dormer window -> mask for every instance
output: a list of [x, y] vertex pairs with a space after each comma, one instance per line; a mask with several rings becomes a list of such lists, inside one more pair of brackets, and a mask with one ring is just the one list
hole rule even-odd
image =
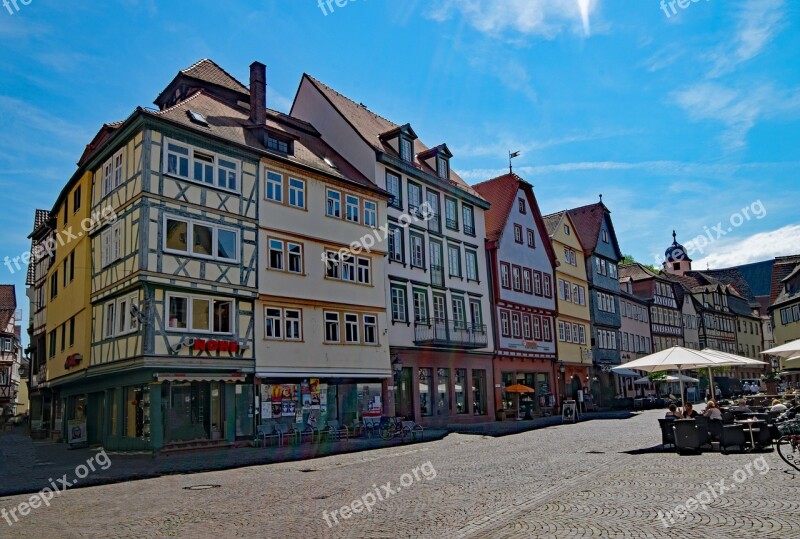
[[408, 162], [412, 162], [412, 144], [410, 140], [406, 139], [401, 139], [400, 144], [400, 153], [401, 159]]
[[267, 148], [284, 154], [291, 154], [292, 147], [291, 143], [287, 140], [276, 137], [272, 135], [267, 135], [267, 142], [266, 144]]
[[441, 157], [437, 157], [437, 171], [440, 178], [445, 179], [449, 179], [449, 165], [447, 160]]

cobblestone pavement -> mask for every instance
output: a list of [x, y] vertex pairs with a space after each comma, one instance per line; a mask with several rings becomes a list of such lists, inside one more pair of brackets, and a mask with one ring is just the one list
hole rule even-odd
[[[10, 526], [0, 519], [0, 537], [37, 538], [50, 536], [100, 538], [226, 538], [321, 537], [364, 538], [537, 537], [767, 538], [784, 539], [797, 536], [800, 526], [800, 478], [789, 475], [776, 453], [684, 456], [647, 450], [661, 442], [656, 420], [664, 412], [650, 411], [625, 420], [606, 420], [559, 426], [498, 438], [454, 433], [439, 441], [301, 461], [189, 475], [178, 475], [67, 491]], [[717, 494], [708, 507], [679, 516], [674, 509], [713, 487]], [[375, 502], [368, 512], [363, 505], [353, 504], [360, 512], [342, 517], [340, 508], [354, 501]], [[30, 496], [0, 497], [0, 510], [15, 508]], [[209, 489], [185, 490], [196, 485], [219, 485]], [[658, 516], [672, 510], [673, 521]], [[729, 490], [719, 495], [720, 480]]]

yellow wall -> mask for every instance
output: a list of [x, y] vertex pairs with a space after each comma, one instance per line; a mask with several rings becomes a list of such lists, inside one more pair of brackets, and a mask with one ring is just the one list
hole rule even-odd
[[[791, 321], [786, 325], [782, 325], [780, 311], [785, 308], [790, 308], [794, 305], [800, 304], [800, 300], [798, 301], [784, 303], [772, 310], [771, 315], [774, 322], [773, 329], [774, 345], [778, 346], [800, 338], [800, 322], [796, 321]], [[781, 359], [781, 369], [800, 368], [800, 360], [787, 361], [786, 359]]]
[[[556, 269], [556, 280], [554, 285], [559, 313], [556, 324], [556, 335], [558, 339], [558, 321], [578, 324], [584, 326], [586, 334], [586, 345], [558, 341], [558, 357], [561, 362], [577, 364], [581, 363], [592, 364], [590, 359], [582, 359], [581, 349], [591, 349], [590, 317], [589, 302], [589, 287], [587, 279], [585, 259], [582, 246], [569, 216], [565, 213], [552, 235], [551, 239], [556, 256], [560, 264]], [[585, 305], [580, 305], [560, 299], [558, 289], [559, 279], [566, 280], [573, 284], [584, 287], [585, 292]], [[569, 248], [575, 251], [577, 265], [570, 265], [565, 258], [565, 248]], [[565, 232], [564, 227], [565, 223], [569, 228], [569, 236]]]
[[[86, 368], [89, 364], [91, 333], [91, 310], [89, 304], [89, 291], [91, 275], [91, 258], [87, 224], [90, 216], [92, 173], [87, 171], [72, 187], [62, 203], [54, 212], [57, 217], [56, 226], [60, 240], [57, 244], [54, 261], [48, 272], [45, 297], [47, 302], [45, 350], [47, 357], [47, 380], [51, 381], [58, 377], [77, 372]], [[66, 370], [64, 364], [67, 356], [79, 353], [84, 357], [80, 365]], [[74, 272], [64, 287], [65, 260], [69, 268], [68, 256], [75, 252]], [[56, 356], [50, 357], [50, 335], [51, 331], [56, 331]], [[51, 299], [51, 276], [57, 272], [57, 296]], [[69, 319], [75, 318], [74, 344], [70, 345], [69, 332], [70, 328]], [[77, 212], [74, 211], [74, 193], [80, 188], [80, 206]], [[61, 347], [62, 332], [66, 332], [64, 351]], [[70, 232], [77, 238], [70, 238], [66, 231]]]

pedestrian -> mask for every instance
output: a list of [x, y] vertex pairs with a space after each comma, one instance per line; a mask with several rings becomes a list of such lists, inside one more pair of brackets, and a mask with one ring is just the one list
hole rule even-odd
[[716, 398], [715, 401], [718, 402], [721, 400], [722, 396], [722, 392], [720, 387], [718, 385], [715, 389], [715, 394]]
[[742, 385], [742, 393], [746, 395], [746, 394], [750, 393], [750, 386], [748, 382], [744, 382]]

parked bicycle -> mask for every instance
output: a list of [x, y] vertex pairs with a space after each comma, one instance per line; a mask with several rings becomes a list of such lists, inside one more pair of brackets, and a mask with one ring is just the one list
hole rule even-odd
[[379, 428], [381, 437], [384, 440], [389, 440], [397, 436], [399, 436], [403, 442], [406, 430], [403, 429], [402, 418], [398, 417], [387, 417], [383, 416], [381, 420]]

